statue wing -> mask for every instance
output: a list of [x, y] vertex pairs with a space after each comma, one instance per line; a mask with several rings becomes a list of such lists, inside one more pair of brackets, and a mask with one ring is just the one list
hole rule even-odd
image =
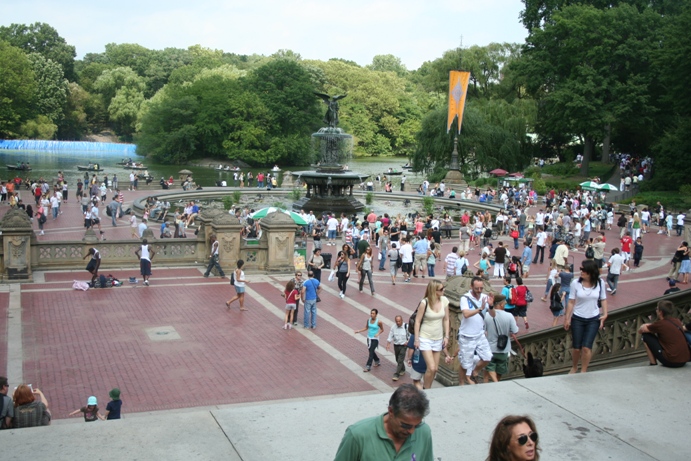
[[345, 98], [347, 96], [347, 92], [346, 94], [338, 95], [333, 97], [332, 100], [335, 101]]
[[322, 93], [317, 92], [313, 92], [314, 94], [324, 100], [324, 102], [328, 103], [329, 102], [331, 98], [329, 95]]

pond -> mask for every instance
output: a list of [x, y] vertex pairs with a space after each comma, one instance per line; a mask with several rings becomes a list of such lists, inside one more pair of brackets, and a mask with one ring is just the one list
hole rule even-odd
[[[5, 179], [14, 178], [17, 172], [21, 178], [44, 179], [52, 180], [56, 178], [58, 171], [62, 171], [69, 185], [75, 184], [78, 178], [83, 178], [84, 172], [77, 171], [77, 166], [96, 162], [105, 170], [96, 174], [101, 178], [106, 174], [110, 180], [116, 174], [121, 184], [128, 181], [130, 171], [117, 164], [123, 160], [123, 153], [67, 151], [54, 152], [19, 150], [0, 150], [0, 178]], [[193, 177], [197, 184], [204, 186], [214, 186], [216, 182], [224, 180], [232, 187], [233, 171], [216, 171], [212, 165], [185, 166], [153, 163], [141, 156], [133, 156], [132, 160], [144, 163], [150, 173], [156, 180], [172, 176], [177, 179], [179, 170], [187, 169], [193, 172]], [[406, 158], [354, 158], [349, 164], [350, 170], [374, 176], [384, 173], [390, 168], [400, 171], [402, 165], [406, 163]], [[29, 172], [6, 170], [5, 165], [15, 165], [19, 162], [29, 162], [33, 169]], [[268, 169], [256, 168], [243, 169], [245, 173], [251, 171], [255, 177], [261, 171], [266, 173]], [[314, 170], [309, 166], [295, 166], [286, 168], [291, 171]], [[217, 161], [216, 166], [220, 163], [228, 163]], [[278, 177], [282, 181], [282, 174]]]

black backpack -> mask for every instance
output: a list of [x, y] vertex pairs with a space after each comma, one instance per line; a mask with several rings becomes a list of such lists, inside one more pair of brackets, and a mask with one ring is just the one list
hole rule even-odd
[[586, 250], [585, 253], [586, 260], [587, 259], [593, 259], [594, 257], [594, 251], [593, 247], [589, 245]]
[[[408, 331], [410, 334], [414, 334], [414, 330], [416, 319], [418, 314], [419, 302], [415, 310], [411, 316], [408, 323]], [[423, 318], [421, 320], [421, 326], [424, 319], [424, 313], [427, 307], [428, 303], [426, 298], [422, 298], [425, 303], [425, 307], [422, 313]]]

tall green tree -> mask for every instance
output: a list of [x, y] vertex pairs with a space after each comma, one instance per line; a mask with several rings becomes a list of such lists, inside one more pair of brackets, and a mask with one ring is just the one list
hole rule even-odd
[[70, 81], [75, 81], [76, 77], [74, 70], [74, 62], [76, 55], [76, 50], [74, 46], [67, 44], [64, 38], [60, 36], [56, 29], [45, 23], [37, 22], [31, 25], [19, 24], [12, 24], [6, 27], [4, 26], [0, 27], [0, 40], [4, 40], [28, 53], [39, 53], [44, 57], [58, 63], [62, 68], [65, 77]]
[[0, 138], [14, 138], [18, 136], [20, 126], [34, 115], [33, 111], [37, 88], [35, 77], [31, 63], [24, 52], [20, 49], [0, 40]]
[[38, 53], [29, 53], [28, 58], [31, 63], [37, 85], [36, 100], [36, 112], [49, 118], [55, 124], [59, 123], [64, 117], [64, 108], [67, 98], [67, 89], [68, 81], [64, 78], [62, 66]]
[[584, 160], [581, 173], [586, 176], [595, 144], [603, 141], [607, 147], [610, 132], [619, 127], [636, 126], [643, 129], [651, 124], [650, 86], [654, 76], [650, 66], [659, 38], [659, 16], [649, 9], [639, 10], [632, 6], [624, 4], [617, 7], [601, 10], [591, 6], [578, 5], [568, 6], [552, 14], [551, 19], [542, 29], [533, 29], [526, 42], [523, 57], [516, 67], [523, 75], [530, 91], [540, 101], [537, 129], [541, 137], [554, 139], [561, 135], [580, 138], [584, 145]]

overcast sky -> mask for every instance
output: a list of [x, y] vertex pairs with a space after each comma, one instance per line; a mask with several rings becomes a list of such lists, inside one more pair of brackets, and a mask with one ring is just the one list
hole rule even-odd
[[0, 24], [47, 22], [68, 42], [76, 47], [78, 59], [91, 52], [103, 52], [106, 43], [136, 43], [151, 49], [182, 48], [198, 44], [204, 47], [242, 54], [271, 54], [280, 49], [290, 49], [307, 59], [327, 60], [334, 57], [352, 60], [361, 65], [369, 64], [376, 54], [392, 54], [399, 57], [409, 70], [417, 69], [423, 62], [436, 59], [445, 51], [460, 46], [485, 45], [492, 42], [523, 42], [527, 34], [517, 18], [523, 7], [521, 0], [359, 0], [338, 1], [296, 0], [170, 0], [166, 1], [126, 0], [103, 2], [92, 0], [0, 0]]

